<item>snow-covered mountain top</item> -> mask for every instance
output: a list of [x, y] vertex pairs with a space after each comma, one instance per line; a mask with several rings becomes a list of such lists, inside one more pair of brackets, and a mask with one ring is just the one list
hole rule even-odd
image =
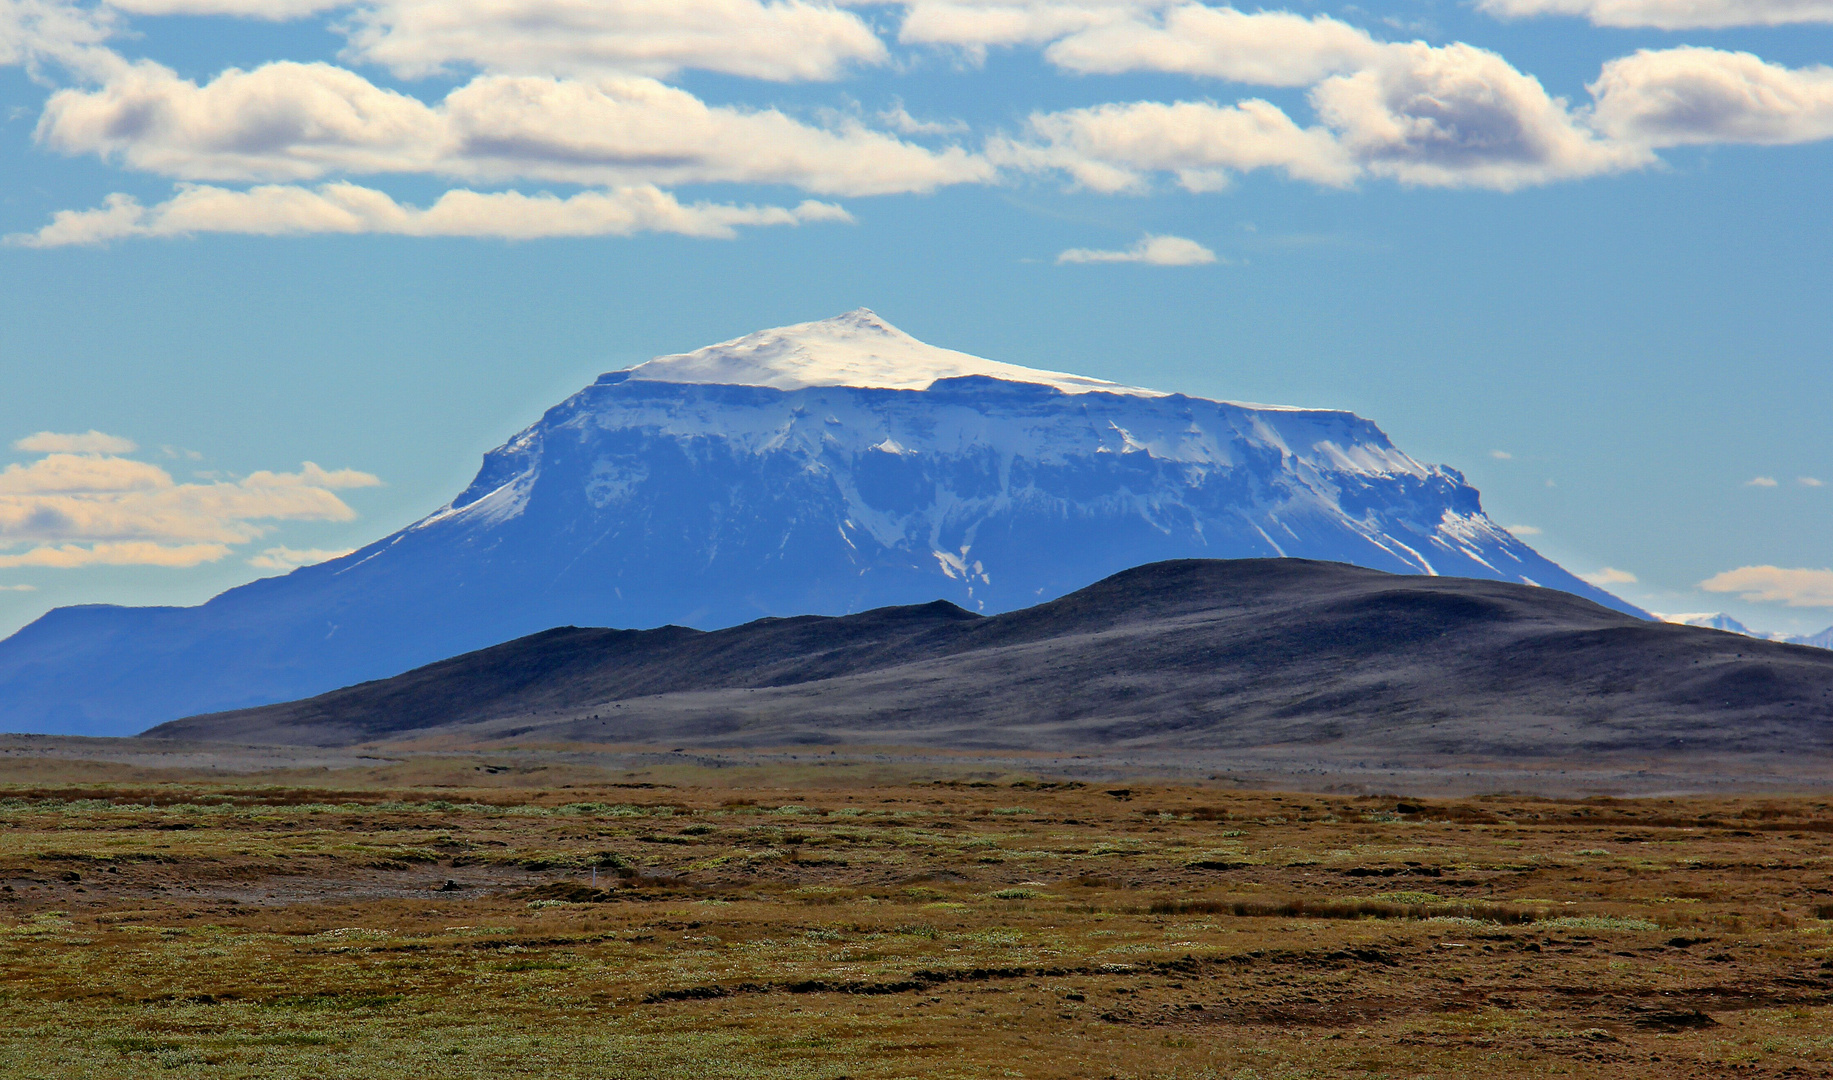
[[1671, 614], [1651, 613], [1662, 622], [1721, 630], [1763, 640], [1833, 649], [1833, 626], [1812, 635], [1792, 635], [1781, 632], [1761, 632], [1752, 629], [1733, 617], [1723, 612], [1707, 613], [1677, 613]]
[[1715, 629], [1753, 637], [1764, 636], [1755, 633], [1738, 620], [1723, 612], [1708, 612], [1706, 613], [1686, 613], [1656, 614], [1660, 620], [1667, 623]]
[[751, 385], [790, 390], [826, 386], [924, 390], [937, 380], [968, 376], [984, 376], [1005, 381], [1047, 385], [1072, 394], [1100, 392], [1150, 397], [1167, 396], [1159, 392], [1061, 372], [1034, 369], [931, 346], [890, 325], [874, 312], [863, 308], [829, 319], [761, 331], [686, 353], [658, 357], [628, 369], [629, 380], [695, 384]]

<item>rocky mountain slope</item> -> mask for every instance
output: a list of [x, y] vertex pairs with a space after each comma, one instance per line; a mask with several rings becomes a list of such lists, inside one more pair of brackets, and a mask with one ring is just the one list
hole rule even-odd
[[474, 482], [454, 500], [417, 523], [339, 559], [233, 589], [196, 608], [59, 608], [0, 643], [0, 727], [20, 731], [121, 735], [182, 715], [283, 701], [378, 677], [561, 624], [719, 628], [768, 615], [835, 614], [945, 599], [976, 613], [1002, 612], [1055, 598], [1129, 566], [1171, 558], [1288, 556], [1346, 562], [1401, 573], [1450, 575], [1540, 584], [1642, 614], [1556, 566], [1490, 520], [1459, 472], [1409, 458], [1371, 422], [1348, 413], [1239, 404], [1157, 392], [990, 361], [920, 343], [865, 311], [772, 331], [604, 375], [487, 456]]

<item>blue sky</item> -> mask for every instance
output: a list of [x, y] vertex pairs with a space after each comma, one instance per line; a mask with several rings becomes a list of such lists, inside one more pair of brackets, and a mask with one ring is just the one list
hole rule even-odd
[[463, 487], [483, 453], [603, 370], [865, 305], [924, 340], [998, 359], [1214, 397], [1349, 409], [1374, 419], [1412, 456], [1464, 470], [1494, 516], [1566, 566], [1655, 611], [1729, 611], [1761, 630], [1814, 631], [1833, 621], [1833, 451], [1826, 440], [1833, 334], [1833, 0], [1501, 0], [1241, 8], [1146, 0], [766, 4], [750, 0], [381, 0], [343, 5], [313, 0], [0, 0], [0, 524], [0, 633], [67, 602], [196, 603], [226, 587], [371, 540], [430, 511]]

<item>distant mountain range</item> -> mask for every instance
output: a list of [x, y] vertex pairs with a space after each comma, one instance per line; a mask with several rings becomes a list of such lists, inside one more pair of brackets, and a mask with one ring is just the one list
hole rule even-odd
[[1659, 759], [1683, 754], [1700, 771], [1716, 759], [1781, 753], [1826, 758], [1833, 749], [1833, 652], [1745, 639], [1711, 630], [1645, 621], [1559, 591], [1494, 581], [1401, 575], [1299, 559], [1177, 560], [1131, 569], [1052, 602], [988, 618], [943, 601], [832, 618], [767, 619], [716, 632], [559, 628], [310, 700], [177, 721], [154, 729], [149, 737], [322, 745], [437, 738], [447, 743], [658, 743], [698, 747], [849, 744], [1050, 751], [1222, 750], [1301, 745], [1365, 748], [1381, 760], [1417, 764], [1445, 755], [1497, 759]]
[[1710, 628], [1764, 640], [1804, 645], [1833, 650], [1833, 626], [1812, 635], [1789, 635], [1777, 633], [1765, 633], [1753, 630], [1740, 621], [1725, 613], [1682, 613], [1657, 616], [1661, 621], [1683, 625]]
[[1345, 412], [1221, 402], [1004, 364], [925, 345], [862, 309], [830, 320], [772, 330], [604, 375], [486, 456], [476, 480], [445, 507], [351, 555], [230, 590], [196, 608], [134, 608], [94, 605], [56, 609], [0, 643], [0, 726], [17, 731], [123, 735], [177, 717], [306, 697], [560, 625], [725, 627], [768, 615], [836, 614], [944, 599], [979, 614], [1006, 611], [1049, 600], [1134, 565], [1175, 558], [1304, 557], [1403, 573], [1495, 579], [1560, 589], [1641, 618], [1647, 614], [1576, 578], [1494, 523], [1460, 473], [1409, 458], [1370, 421]]

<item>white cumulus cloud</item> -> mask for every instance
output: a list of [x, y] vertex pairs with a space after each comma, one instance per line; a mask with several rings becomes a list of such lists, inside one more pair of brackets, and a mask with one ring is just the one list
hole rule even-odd
[[1218, 261], [1216, 254], [1196, 241], [1178, 236], [1148, 234], [1128, 248], [1123, 250], [1069, 249], [1060, 253], [1055, 261], [1059, 264], [1090, 263], [1139, 263], [1157, 266], [1187, 266], [1212, 264]]
[[1595, 127], [1617, 140], [1651, 146], [1716, 143], [1789, 144], [1833, 138], [1833, 67], [1822, 66], [1794, 69], [1769, 63], [1750, 53], [1693, 47], [1643, 51], [1605, 63], [1598, 80], [1588, 87], [1597, 100], [1593, 113]]
[[1606, 566], [1593, 573], [1577, 575], [1583, 580], [1599, 587], [1616, 584], [1632, 584], [1637, 583], [1638, 579], [1633, 573]]
[[1833, 0], [1479, 0], [1477, 7], [1493, 15], [1508, 18], [1555, 15], [1584, 17], [1595, 25], [1614, 27], [1649, 27], [1670, 30], [1748, 26], [1771, 26], [1806, 23], [1833, 23]]
[[1778, 486], [1778, 482], [1775, 478], [1767, 476], [1757, 476], [1745, 482], [1745, 486], [1761, 487], [1766, 488], [1773, 488]]
[[[1595, 101], [1573, 106], [1492, 51], [1465, 44], [1389, 43], [1332, 17], [1149, 0], [1065, 3], [920, 0], [910, 6], [902, 39], [967, 46], [1038, 44], [1053, 65], [1080, 73], [1171, 72], [1271, 86], [1305, 86], [1337, 159], [1355, 176], [1387, 177], [1405, 184], [1504, 190], [1645, 167], [1654, 163], [1653, 149], [1688, 143], [1788, 143], [1833, 138], [1833, 68], [1787, 69], [1749, 54], [1702, 48], [1647, 50], [1609, 61], [1589, 89]], [[1016, 162], [1009, 146], [993, 145], [1008, 163], [1065, 169], [1080, 185], [1098, 190], [1138, 189], [1141, 171], [1169, 171], [1195, 191], [1222, 186], [1211, 174], [1260, 165], [1180, 169], [1149, 164], [1154, 158], [1230, 156], [1222, 146], [1241, 142], [1210, 122], [1208, 134], [1195, 133], [1188, 122], [1155, 132], [1142, 106], [1109, 105], [1054, 114], [1061, 122], [1032, 117], [1032, 129], [1051, 145]], [[1098, 115], [1139, 122], [1130, 147], [1106, 155], [1088, 153], [1060, 129], [1086, 126]], [[1833, 8], [1833, 0], [1748, 5], [1777, 17]], [[1666, 4], [1666, 8], [1733, 11], [1737, 3]], [[1262, 102], [1207, 108], [1257, 111]], [[1181, 103], [1188, 121], [1204, 103]]]
[[1515, 69], [1495, 53], [1461, 44], [1438, 47], [1412, 43], [1382, 46], [1377, 60], [1360, 70], [1323, 79], [1309, 93], [1321, 125], [1303, 129], [1273, 104], [1252, 98], [1229, 106], [1203, 102], [1113, 104], [1030, 116], [1027, 139], [989, 141], [987, 158], [1009, 167], [1066, 172], [1078, 185], [1102, 192], [1145, 190], [1153, 173], [1168, 173], [1192, 191], [1219, 190], [1233, 172], [1277, 167], [1296, 179], [1343, 187], [1367, 176], [1391, 178], [1408, 185], [1487, 188], [1502, 190], [1642, 167], [1655, 160], [1647, 147], [1602, 139], [1561, 99], [1548, 95], [1538, 80]]
[[864, 195], [928, 191], [943, 185], [991, 179], [991, 165], [959, 148], [927, 149], [845, 119], [828, 128], [801, 122], [779, 111], [710, 106], [683, 90], [643, 77], [610, 77], [588, 81], [543, 77], [479, 76], [433, 105], [375, 85], [352, 71], [322, 63], [274, 62], [249, 71], [231, 69], [200, 86], [157, 64], [141, 61], [94, 89], [63, 89], [49, 98], [35, 135], [43, 145], [66, 154], [93, 154], [141, 170], [187, 180], [250, 181], [314, 179], [329, 174], [427, 173], [494, 182], [527, 179], [594, 185], [724, 182], [786, 184], [821, 194]]
[[707, 238], [731, 239], [740, 226], [790, 225], [852, 220], [843, 208], [809, 199], [794, 208], [703, 203], [681, 204], [672, 194], [651, 186], [584, 192], [568, 197], [450, 190], [426, 209], [400, 204], [382, 191], [341, 182], [313, 188], [274, 184], [241, 191], [205, 185], [187, 186], [169, 201], [148, 207], [127, 195], [111, 195], [99, 209], [56, 212], [51, 223], [36, 232], [6, 238], [17, 246], [46, 247], [102, 243], [119, 239], [187, 236], [205, 232], [265, 235], [352, 234], [485, 237], [517, 240], [662, 232]]
[[1202, 76], [1266, 86], [1308, 86], [1331, 74], [1355, 70], [1374, 62], [1383, 47], [1361, 30], [1327, 16], [1310, 17], [1280, 11], [1248, 13], [1187, 2], [1155, 15], [1144, 12], [1077, 31], [1054, 42], [1045, 51], [1046, 58], [1058, 67], [1081, 73], [1113, 74], [1131, 71], [1157, 71]]
[[1536, 78], [1518, 71], [1496, 53], [1463, 44], [1436, 47], [1417, 42], [1386, 47], [1379, 62], [1355, 73], [1327, 78], [1311, 91], [1311, 102], [1326, 125], [1335, 131], [1345, 149], [1364, 171], [1412, 185], [1485, 187], [1500, 190], [1645, 166], [1653, 160], [1647, 150], [1603, 141], [1578, 122], [1564, 100], [1549, 96]]
[[1744, 600], [1754, 602], [1778, 602], [1793, 607], [1833, 607], [1833, 570], [1823, 569], [1783, 568], [1769, 565], [1743, 567], [1720, 573], [1700, 583], [1700, 587], [1708, 592], [1737, 593]]
[[94, 89], [63, 89], [49, 97], [35, 133], [40, 144], [67, 154], [95, 154], [138, 170], [189, 179], [243, 180], [312, 178], [333, 170], [360, 172], [421, 172], [434, 170], [446, 139], [439, 113], [409, 95], [377, 87], [356, 73], [324, 63], [275, 62], [249, 71], [229, 69], [201, 87], [161, 65], [141, 60]]
[[[837, 207], [678, 206], [663, 189], [686, 184], [782, 184], [822, 198], [908, 194], [1050, 172], [1097, 193], [1146, 192], [1167, 179], [1194, 193], [1224, 191], [1238, 174], [1269, 168], [1304, 182], [1342, 188], [1367, 180], [1503, 191], [1648, 167], [1665, 146], [1721, 143], [1785, 144], [1833, 138], [1833, 66], [1784, 67], [1747, 53], [1697, 47], [1645, 50], [1605, 63], [1585, 102], [1569, 103], [1494, 52], [1463, 43], [1386, 42], [1334, 16], [1166, 0], [192, 0], [0, 0], [0, 63], [56, 64], [76, 76], [47, 99], [34, 136], [40, 146], [194, 184], [271, 185], [242, 191], [188, 186], [155, 207], [120, 194], [95, 209], [65, 211], [38, 233], [12, 239], [39, 246], [212, 231], [502, 236], [619, 235], [644, 229], [727, 236], [736, 227], [845, 217]], [[831, 79], [892, 60], [864, 10], [882, 25], [901, 13], [900, 42], [966, 49], [1033, 47], [1057, 70], [1092, 75], [1150, 70], [1253, 85], [1309, 88], [1310, 123], [1262, 99], [1117, 102], [1031, 114], [1015, 133], [991, 133], [976, 152], [959, 119], [914, 116], [899, 102], [873, 116], [855, 105], [818, 113], [711, 103], [659, 80], [689, 68], [778, 81]], [[277, 61], [196, 82], [150, 60], [127, 61], [106, 46], [136, 19], [199, 13], [277, 20], [337, 12], [323, 24], [349, 38], [344, 57], [407, 77], [456, 77], [454, 89], [422, 100], [334, 64]], [[1578, 14], [1609, 25], [1696, 26], [1824, 21], [1833, 0], [1481, 0], [1497, 15]], [[460, 187], [421, 210], [349, 181], [380, 175], [440, 176]], [[570, 198], [465, 190], [529, 183], [591, 189]]]
[[181, 484], [157, 466], [107, 452], [57, 452], [0, 470], [0, 568], [22, 567], [73, 568], [96, 564], [190, 566], [223, 558], [234, 546], [266, 534], [275, 520], [348, 521], [356, 515], [335, 492], [380, 484], [374, 475], [350, 469], [327, 470], [307, 461], [296, 473], [261, 471], [236, 480]]
[[1031, 170], [1062, 170], [1081, 186], [1104, 193], [1146, 189], [1151, 173], [1167, 172], [1189, 191], [1215, 191], [1227, 186], [1230, 173], [1277, 167], [1293, 178], [1339, 187], [1352, 182], [1357, 172], [1330, 132], [1321, 128], [1301, 128], [1274, 104], [1252, 98], [1229, 106], [1202, 102], [1112, 104], [1030, 116], [1027, 140], [994, 140], [987, 145], [987, 158], [1002, 165]]

